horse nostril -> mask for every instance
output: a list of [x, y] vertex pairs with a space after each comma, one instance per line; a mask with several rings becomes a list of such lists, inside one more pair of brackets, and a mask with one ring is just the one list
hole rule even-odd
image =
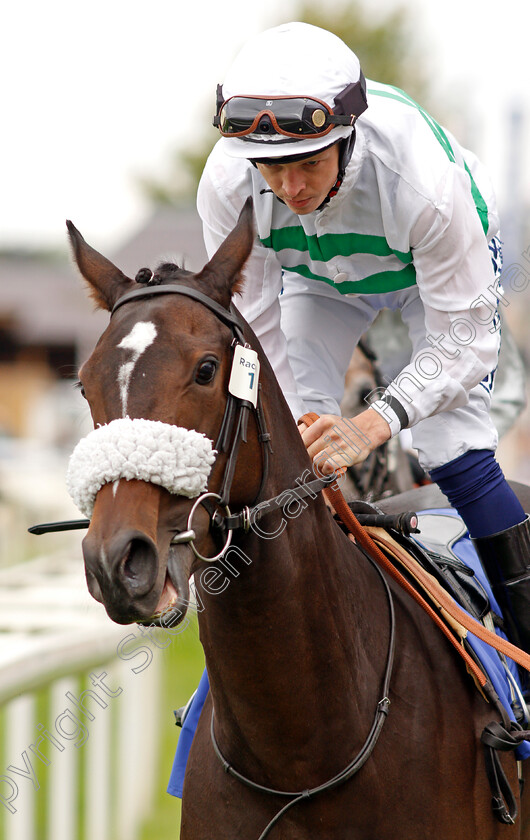
[[146, 594], [152, 589], [157, 577], [157, 557], [156, 550], [152, 543], [138, 537], [130, 540], [127, 552], [123, 558], [120, 568], [121, 577], [126, 585], [138, 596]]

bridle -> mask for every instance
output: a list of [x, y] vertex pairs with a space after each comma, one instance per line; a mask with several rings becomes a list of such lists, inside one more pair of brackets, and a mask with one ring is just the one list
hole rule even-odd
[[[266, 485], [269, 471], [269, 456], [272, 451], [270, 434], [266, 427], [262, 406], [261, 385], [258, 385], [256, 406], [247, 400], [229, 394], [214, 447], [218, 454], [227, 452], [227, 460], [218, 493], [207, 492], [195, 499], [189, 515], [186, 530], [176, 533], [170, 544], [188, 543], [199, 560], [212, 562], [221, 558], [231, 543], [233, 532], [240, 529], [247, 532], [264, 516], [285, 507], [285, 491], [270, 499], [259, 501]], [[262, 454], [262, 472], [259, 489], [253, 502], [235, 515], [229, 509], [230, 493], [241, 443], [247, 440], [248, 419], [252, 413], [255, 417]], [[200, 291], [183, 284], [155, 284], [147, 284], [125, 294], [117, 300], [111, 311], [111, 318], [122, 306], [135, 301], [161, 295], [178, 294], [188, 297], [204, 305], [232, 330], [232, 353], [236, 346], [250, 347], [243, 336], [244, 324], [232, 303], [228, 309]], [[194, 546], [196, 535], [192, 527], [194, 515], [199, 505], [205, 507], [210, 516], [211, 527], [225, 534], [225, 544], [220, 552], [212, 557], [203, 557]], [[315, 498], [316, 494], [336, 481], [336, 474], [322, 476], [306, 483], [298, 483], [295, 492], [298, 499]], [[29, 529], [31, 533], [36, 534], [87, 528], [91, 522], [87, 519], [81, 519], [39, 524]]]
[[[269, 471], [269, 456], [272, 452], [271, 437], [267, 429], [262, 407], [261, 388], [259, 383], [256, 405], [229, 392], [214, 448], [218, 454], [227, 453], [226, 464], [218, 493], [207, 492], [195, 499], [188, 517], [186, 530], [176, 533], [170, 544], [188, 543], [198, 559], [207, 562], [214, 562], [223, 556], [231, 544], [233, 532], [242, 529], [247, 532], [264, 516], [280, 509], [285, 503], [284, 492], [271, 499], [259, 501], [267, 482]], [[232, 514], [229, 506], [231, 489], [241, 443], [247, 441], [248, 419], [253, 414], [255, 418], [262, 452], [262, 471], [259, 489], [253, 502], [236, 514]], [[147, 285], [127, 293], [117, 300], [111, 312], [111, 316], [125, 304], [158, 295], [177, 294], [188, 297], [204, 305], [232, 330], [231, 350], [233, 355], [237, 345], [250, 348], [243, 335], [244, 324], [232, 303], [228, 309], [197, 289], [181, 284]], [[211, 528], [224, 536], [225, 544], [216, 555], [209, 557], [202, 556], [195, 546], [196, 533], [192, 526], [194, 516], [199, 506], [205, 507], [209, 515]], [[309, 497], [314, 498], [316, 494], [336, 480], [336, 475], [331, 475], [297, 486], [296, 494], [299, 499]]]
[[[268, 467], [270, 444], [270, 435], [266, 429], [262, 409], [260, 388], [256, 407], [249, 401], [228, 394], [226, 406], [214, 447], [218, 455], [227, 452], [227, 458], [223, 476], [218, 493], [208, 492], [204, 493], [195, 500], [188, 517], [186, 530], [176, 533], [171, 544], [188, 543], [199, 560], [212, 562], [221, 558], [231, 543], [233, 528], [227, 528], [225, 521], [231, 514], [229, 506], [230, 493], [241, 443], [247, 441], [248, 420], [251, 413], [255, 415], [262, 452], [262, 475], [257, 497], [261, 494], [268, 476]], [[232, 335], [231, 351], [238, 345], [249, 347], [243, 336], [243, 323], [231, 303], [229, 310], [199, 290], [180, 284], [160, 284], [141, 288], [125, 294], [116, 302], [111, 312], [111, 317], [124, 305], [131, 302], [160, 295], [177, 294], [191, 298], [206, 306], [220, 320], [231, 329]], [[212, 528], [226, 533], [226, 541], [220, 552], [213, 557], [203, 557], [195, 546], [196, 533], [193, 528], [193, 517], [200, 504], [205, 507], [209, 514]]]

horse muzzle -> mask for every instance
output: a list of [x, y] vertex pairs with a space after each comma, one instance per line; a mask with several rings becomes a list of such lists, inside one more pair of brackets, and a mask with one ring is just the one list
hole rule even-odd
[[109, 617], [117, 623], [126, 624], [133, 622], [155, 624], [167, 627], [175, 627], [184, 618], [189, 604], [189, 574], [194, 555], [188, 546], [169, 547], [165, 561], [161, 558], [154, 542], [144, 534], [134, 531], [124, 531], [104, 547], [88, 535], [83, 544], [87, 586], [92, 597], [104, 605]]
[[133, 529], [120, 530], [109, 540], [102, 542], [93, 534], [89, 533], [83, 542], [83, 550], [87, 583], [90, 595], [104, 604], [110, 617], [119, 623], [128, 623], [140, 617], [146, 617], [154, 612], [158, 601], [157, 582], [159, 575], [159, 557], [155, 542], [144, 533]]
[[166, 523], [169, 494], [160, 487], [141, 481], [121, 482], [118, 490], [107, 484], [98, 492], [88, 533], [83, 541], [86, 580], [90, 594], [104, 605], [109, 617], [117, 623], [148, 622], [168, 612], [175, 613], [171, 625], [178, 623], [178, 611], [184, 617], [189, 597], [188, 577], [195, 556], [188, 545], [170, 546], [173, 533]]

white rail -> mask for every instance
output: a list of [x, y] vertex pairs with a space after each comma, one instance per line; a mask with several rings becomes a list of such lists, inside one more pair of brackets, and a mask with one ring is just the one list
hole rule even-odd
[[133, 840], [152, 803], [157, 761], [157, 698], [160, 680], [160, 659], [148, 631], [114, 625], [103, 611], [88, 595], [80, 561], [57, 556], [38, 560], [0, 571], [0, 839], [14, 840]]

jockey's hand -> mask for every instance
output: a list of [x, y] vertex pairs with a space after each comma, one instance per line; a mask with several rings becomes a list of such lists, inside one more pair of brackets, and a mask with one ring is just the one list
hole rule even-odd
[[378, 412], [370, 408], [351, 419], [329, 414], [322, 415], [310, 427], [301, 421], [298, 426], [303, 441], [318, 473], [327, 476], [342, 467], [347, 467], [363, 462], [369, 453], [391, 437], [390, 426]]

